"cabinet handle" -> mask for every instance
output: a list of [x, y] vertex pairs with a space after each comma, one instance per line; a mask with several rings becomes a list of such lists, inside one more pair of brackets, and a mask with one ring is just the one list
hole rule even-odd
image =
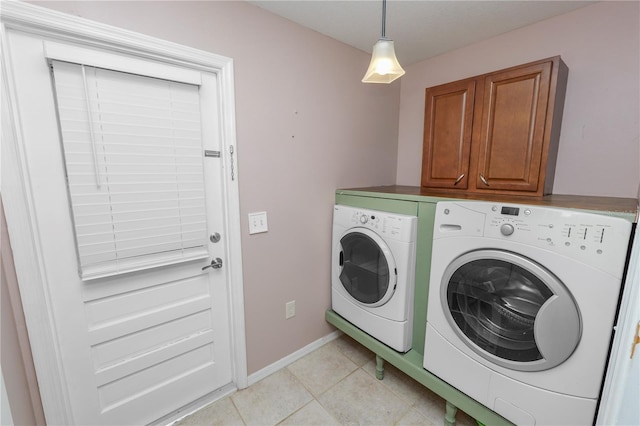
[[487, 185], [485, 186], [490, 186], [488, 182], [485, 177], [481, 174], [479, 176], [483, 184]]
[[465, 174], [464, 173], [462, 174], [455, 180], [454, 185], [456, 185], [464, 178]]

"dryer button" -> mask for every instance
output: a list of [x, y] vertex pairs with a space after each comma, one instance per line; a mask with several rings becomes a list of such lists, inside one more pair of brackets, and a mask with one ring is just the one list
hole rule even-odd
[[503, 235], [508, 236], [514, 233], [514, 229], [513, 225], [506, 223], [500, 227], [500, 231]]

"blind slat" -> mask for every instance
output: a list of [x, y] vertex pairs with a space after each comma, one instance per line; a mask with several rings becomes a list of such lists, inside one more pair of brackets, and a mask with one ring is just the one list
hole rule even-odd
[[[79, 65], [57, 61], [52, 61], [68, 186], [81, 276], [84, 280], [207, 257], [206, 221], [199, 98], [198, 86], [85, 66], [86, 81]], [[93, 158], [92, 138], [95, 144], [97, 158]]]

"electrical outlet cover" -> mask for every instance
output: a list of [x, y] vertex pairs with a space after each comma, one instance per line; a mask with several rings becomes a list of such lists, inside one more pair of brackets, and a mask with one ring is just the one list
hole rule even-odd
[[285, 319], [289, 319], [295, 316], [295, 300], [286, 303], [286, 310]]

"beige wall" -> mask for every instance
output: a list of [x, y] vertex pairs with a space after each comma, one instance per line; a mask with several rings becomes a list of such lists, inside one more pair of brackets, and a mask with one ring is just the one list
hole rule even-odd
[[553, 192], [560, 194], [594, 195], [636, 198], [640, 179], [640, 76], [640, 2], [602, 2], [441, 55], [406, 68], [406, 74], [402, 79], [397, 184], [420, 185], [424, 103], [424, 88], [548, 57], [560, 55], [569, 67], [569, 77]]
[[[635, 197], [640, 176], [639, 127], [639, 2], [603, 2], [407, 67], [407, 75], [392, 85], [365, 85], [358, 83], [369, 61], [368, 55], [246, 3], [214, 1], [101, 2], [85, 1], [61, 2], [46, 1], [32, 3], [234, 58], [235, 64], [236, 103], [248, 363], [250, 375], [331, 332], [324, 320], [324, 312], [330, 305], [330, 245], [331, 207], [335, 188], [394, 184], [419, 185], [425, 87], [551, 56], [562, 55], [570, 70], [554, 192], [580, 194]], [[268, 211], [269, 233], [249, 236], [247, 230], [247, 212]], [[296, 299], [296, 318], [284, 320], [285, 302]]]
[[[364, 85], [359, 82], [368, 65], [369, 55], [243, 2], [165, 2], [92, 2], [46, 2], [36, 4], [233, 58], [235, 70], [238, 152], [248, 367], [251, 374], [326, 335], [332, 330], [324, 320], [324, 312], [330, 305], [330, 250], [332, 205], [335, 188], [395, 183], [398, 124], [399, 85]], [[269, 233], [248, 236], [247, 213], [267, 210]], [[296, 317], [285, 321], [285, 302], [296, 300]]]

